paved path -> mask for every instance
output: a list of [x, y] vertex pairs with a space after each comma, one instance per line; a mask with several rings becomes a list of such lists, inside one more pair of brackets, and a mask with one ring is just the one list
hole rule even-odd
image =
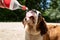
[[60, 23], [47, 23], [47, 25], [60, 25]]
[[7, 22], [3, 22], [5, 23], [0, 22], [0, 40], [25, 40], [25, 35], [24, 37], [25, 33], [24, 35], [24, 29], [22, 23], [18, 22], [9, 22], [11, 23]]
[[[25, 33], [23, 25], [21, 22], [0, 22], [0, 40], [25, 40]], [[50, 24], [56, 25], [56, 24], [60, 25], [60, 23], [47, 23]]]

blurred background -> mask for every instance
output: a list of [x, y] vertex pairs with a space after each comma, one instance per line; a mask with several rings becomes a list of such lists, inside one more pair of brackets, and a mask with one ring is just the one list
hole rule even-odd
[[[45, 19], [48, 23], [49, 22], [60, 23], [60, 0], [19, 0], [17, 1], [23, 5], [25, 5], [30, 9], [35, 9], [39, 10], [42, 14], [42, 15]], [[3, 8], [5, 9], [1, 8], [0, 9], [0, 22], [18, 22], [22, 21], [25, 16], [26, 13], [27, 12], [20, 9], [18, 9], [13, 11]]]

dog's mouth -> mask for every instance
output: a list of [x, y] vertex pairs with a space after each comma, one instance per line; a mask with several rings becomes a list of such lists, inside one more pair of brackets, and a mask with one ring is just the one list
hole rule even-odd
[[28, 20], [34, 20], [35, 18], [35, 13], [33, 11], [29, 11], [28, 13], [27, 11], [26, 18]]

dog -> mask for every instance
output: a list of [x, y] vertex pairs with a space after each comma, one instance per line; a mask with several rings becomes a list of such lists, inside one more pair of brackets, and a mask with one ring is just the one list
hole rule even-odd
[[60, 33], [59, 30], [60, 32], [60, 27], [56, 25], [57, 26], [53, 25], [49, 25], [45, 24], [47, 23], [41, 14], [41, 12], [34, 9], [32, 10], [31, 10], [27, 12], [25, 17], [23, 21], [23, 23], [25, 30], [25, 40], [60, 40], [60, 35], [59, 37]]

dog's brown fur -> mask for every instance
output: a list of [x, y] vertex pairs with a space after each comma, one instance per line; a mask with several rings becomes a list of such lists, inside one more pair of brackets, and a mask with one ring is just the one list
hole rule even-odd
[[48, 29], [48, 33], [50, 38], [50, 40], [60, 40], [60, 25], [55, 25], [49, 24], [51, 25], [47, 25]]
[[38, 17], [38, 20], [36, 21], [38, 21], [36, 25], [34, 25], [35, 23], [34, 24], [35, 20], [34, 22], [32, 21], [36, 19], [34, 19], [29, 21], [26, 20], [26, 17], [23, 22], [23, 23], [26, 28], [27, 25], [27, 29], [25, 30], [26, 32], [26, 40], [60, 40], [60, 25], [51, 25], [53, 24], [47, 25], [45, 20], [44, 19], [40, 14]]

